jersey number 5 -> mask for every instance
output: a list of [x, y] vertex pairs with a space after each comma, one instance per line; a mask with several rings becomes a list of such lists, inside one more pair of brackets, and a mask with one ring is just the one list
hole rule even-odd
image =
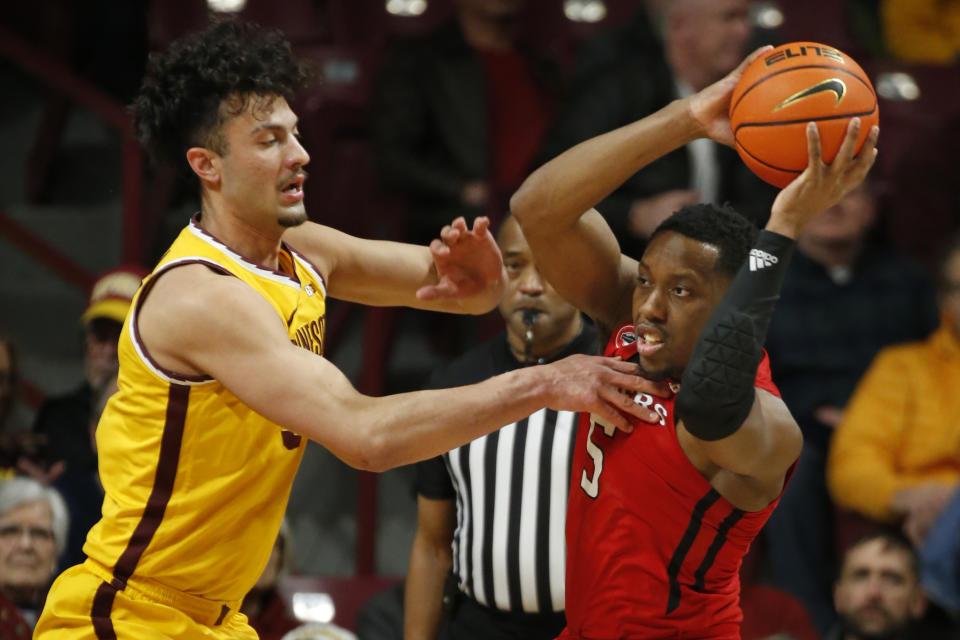
[[[594, 469], [592, 476], [588, 477], [586, 469], [582, 471], [580, 486], [589, 497], [597, 498], [599, 490], [599, 479], [603, 469], [603, 451], [592, 439], [594, 428], [598, 423], [607, 437], [613, 438], [617, 428], [591, 413], [591, 422], [586, 441], [587, 452], [593, 462]], [[659, 416], [659, 424], [664, 427], [666, 423], [667, 410], [663, 405], [655, 401], [654, 397], [645, 393], [636, 394], [635, 402], [648, 408], [652, 407]]]
[[604, 435], [611, 438], [615, 435], [616, 427], [591, 414], [590, 418], [591, 422], [586, 441], [587, 452], [593, 463], [593, 472], [592, 477], [588, 477], [586, 469], [582, 471], [580, 486], [589, 497], [594, 498], [598, 497], [599, 487], [599, 479], [603, 469], [603, 450], [596, 444], [592, 441], [592, 435], [597, 424], [601, 426]]

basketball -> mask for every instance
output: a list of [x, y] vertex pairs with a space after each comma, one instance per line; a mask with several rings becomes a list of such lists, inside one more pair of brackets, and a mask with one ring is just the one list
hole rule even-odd
[[834, 48], [813, 42], [795, 42], [779, 46], [753, 61], [747, 68], [733, 91], [729, 115], [735, 147], [745, 164], [760, 178], [778, 187], [784, 187], [807, 167], [808, 155], [805, 128], [810, 120], [817, 124], [821, 140], [823, 161], [832, 162], [842, 143], [850, 117], [862, 118], [856, 149], [860, 149], [873, 125], [878, 123], [878, 106], [875, 91], [866, 73], [852, 58]]

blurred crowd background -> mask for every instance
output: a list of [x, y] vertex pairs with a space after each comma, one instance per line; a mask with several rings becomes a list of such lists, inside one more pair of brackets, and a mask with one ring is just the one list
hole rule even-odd
[[[953, 237], [960, 228], [960, 189], [955, 185], [960, 132], [960, 2], [953, 0], [361, 0], [37, 0], [0, 6], [0, 439], [0, 483], [15, 477], [38, 482], [10, 504], [0, 501], [0, 595], [34, 609], [55, 569], [82, 560], [82, 537], [100, 512], [93, 430], [116, 373], [116, 339], [133, 291], [198, 205], [196, 192], [172, 170], [152, 166], [134, 140], [126, 107], [139, 86], [149, 53], [216, 19], [237, 17], [282, 30], [297, 53], [314, 64], [315, 79], [294, 104], [310, 158], [306, 203], [311, 219], [358, 235], [426, 243], [454, 216], [504, 218], [510, 196], [532, 168], [583, 139], [635, 120], [722, 77], [755, 46], [800, 41], [824, 42], [856, 59], [872, 78], [878, 95], [881, 130], [879, 158], [868, 182], [825, 215], [802, 237], [768, 341], [775, 380], [805, 433], [806, 447], [790, 488], [759, 544], [748, 580], [776, 586], [798, 599], [823, 634], [835, 623], [834, 576], [847, 544], [879, 522], [900, 529], [921, 548], [952, 509], [960, 472], [960, 251]], [[300, 589], [348, 592], [349, 608], [404, 575], [417, 520], [410, 468], [375, 476], [353, 471], [311, 442], [293, 490], [276, 569], [286, 593]], [[500, 315], [460, 318], [334, 302], [329, 306], [325, 352], [367, 394], [420, 389], [434, 369], [504, 327]], [[700, 200], [728, 202], [761, 225], [777, 192], [751, 175], [732, 151], [706, 142], [672, 153], [634, 178], [600, 206], [628, 253], [638, 256], [655, 225], [677, 207]], [[51, 545], [28, 590], [11, 584], [5, 543]], [[960, 607], [957, 564], [934, 598], [944, 621]], [[9, 514], [50, 498], [40, 523], [4, 529]], [[960, 534], [945, 534], [956, 554]]]

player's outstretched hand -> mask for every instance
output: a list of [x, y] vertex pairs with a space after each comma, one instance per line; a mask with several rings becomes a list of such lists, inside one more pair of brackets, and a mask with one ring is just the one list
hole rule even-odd
[[743, 60], [737, 68], [732, 71], [725, 77], [686, 99], [690, 114], [701, 129], [700, 137], [708, 137], [722, 144], [733, 146], [733, 139], [729, 119], [729, 112], [731, 96], [736, 85], [745, 70], [755, 59], [772, 49], [772, 45], [766, 45], [755, 50]]
[[819, 131], [815, 123], [809, 122], [806, 130], [808, 146], [808, 165], [804, 172], [784, 188], [775, 199], [766, 229], [791, 237], [796, 237], [797, 232], [815, 217], [835, 204], [847, 193], [863, 181], [877, 157], [878, 126], [873, 126], [857, 155], [855, 151], [861, 123], [859, 118], [851, 118], [843, 142], [834, 160], [829, 165], [823, 161]]
[[659, 423], [661, 416], [633, 400], [637, 393], [645, 393], [661, 397], [669, 397], [672, 393], [667, 383], [650, 381], [639, 376], [636, 364], [609, 357], [581, 355], [577, 354], [535, 369], [545, 377], [544, 381], [548, 388], [548, 407], [553, 409], [593, 413], [621, 430], [630, 433], [633, 429], [627, 414], [632, 415], [645, 422]]
[[440, 238], [432, 241], [429, 247], [434, 260], [437, 280], [434, 284], [422, 286], [416, 293], [418, 299], [431, 300], [442, 298], [469, 298], [492, 288], [500, 290], [507, 279], [500, 250], [489, 230], [489, 219], [485, 217], [475, 218], [472, 229], [468, 229], [464, 217], [459, 217], [441, 230]]

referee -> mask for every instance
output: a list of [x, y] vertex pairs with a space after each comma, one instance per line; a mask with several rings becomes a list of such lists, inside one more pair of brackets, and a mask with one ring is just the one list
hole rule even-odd
[[[525, 638], [551, 640], [563, 629], [565, 556], [564, 531], [571, 456], [576, 436], [577, 415], [570, 412], [541, 409], [528, 417], [434, 459], [422, 462], [417, 466], [418, 527], [411, 554], [405, 592], [404, 640]], [[507, 287], [499, 308], [507, 330], [433, 373], [429, 386], [436, 388], [470, 384], [519, 367], [553, 361], [574, 353], [596, 354], [598, 346], [597, 330], [542, 279], [518, 224], [509, 216], [503, 223], [497, 238], [508, 274]]]

